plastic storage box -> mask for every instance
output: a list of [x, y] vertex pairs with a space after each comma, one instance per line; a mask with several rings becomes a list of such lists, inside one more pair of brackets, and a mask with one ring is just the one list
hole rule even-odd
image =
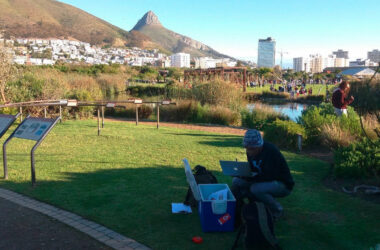
[[[198, 210], [200, 218], [202, 229], [205, 232], [225, 232], [234, 230], [235, 212], [236, 200], [229, 188], [227, 184], [197, 184], [191, 170], [191, 168], [186, 158], [183, 161], [187, 180], [191, 188], [195, 198], [198, 202]], [[211, 194], [226, 189], [227, 191], [226, 200], [210, 200], [209, 197]]]

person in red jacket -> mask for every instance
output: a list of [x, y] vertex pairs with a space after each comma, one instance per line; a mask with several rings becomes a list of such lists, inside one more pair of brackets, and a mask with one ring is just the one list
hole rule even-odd
[[342, 81], [337, 89], [333, 92], [332, 99], [332, 103], [334, 107], [337, 116], [341, 116], [342, 114], [347, 115], [347, 105], [351, 104], [354, 100], [354, 99], [353, 95], [348, 98], [347, 97], [350, 87], [349, 83], [346, 81]]

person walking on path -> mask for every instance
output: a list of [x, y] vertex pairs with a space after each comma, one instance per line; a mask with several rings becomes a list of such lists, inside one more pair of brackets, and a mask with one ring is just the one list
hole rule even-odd
[[291, 192], [294, 186], [294, 182], [286, 161], [280, 151], [272, 144], [263, 140], [259, 131], [254, 129], [246, 131], [243, 141], [243, 146], [245, 147], [248, 161], [252, 171], [255, 175], [252, 177], [234, 177], [232, 181], [232, 185], [231, 189], [237, 200], [241, 202], [245, 198], [247, 198], [262, 202], [270, 209], [275, 218], [279, 218], [283, 213], [283, 206], [274, 198], [288, 196]]
[[350, 89], [350, 84], [346, 81], [342, 81], [337, 89], [333, 92], [332, 99], [332, 103], [334, 107], [335, 112], [337, 116], [341, 116], [342, 114], [347, 115], [347, 105], [351, 104], [354, 100], [354, 99], [353, 95], [348, 98], [347, 99], [347, 95]]

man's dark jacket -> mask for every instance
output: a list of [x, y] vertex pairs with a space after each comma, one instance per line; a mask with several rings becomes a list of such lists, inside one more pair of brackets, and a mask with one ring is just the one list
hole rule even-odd
[[294, 183], [293, 179], [286, 161], [281, 153], [277, 148], [277, 147], [270, 143], [264, 142], [263, 148], [261, 152], [254, 158], [246, 156], [253, 172], [258, 172], [258, 175], [249, 180], [255, 182], [264, 182], [279, 181], [285, 184], [285, 185], [290, 191], [293, 189]]

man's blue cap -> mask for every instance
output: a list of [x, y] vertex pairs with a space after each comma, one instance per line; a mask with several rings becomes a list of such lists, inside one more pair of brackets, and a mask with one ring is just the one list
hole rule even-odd
[[259, 147], [263, 146], [264, 141], [259, 131], [255, 129], [249, 129], [251, 130], [247, 130], [243, 139], [243, 145], [245, 148], [249, 147], [253, 148], [254, 147]]

